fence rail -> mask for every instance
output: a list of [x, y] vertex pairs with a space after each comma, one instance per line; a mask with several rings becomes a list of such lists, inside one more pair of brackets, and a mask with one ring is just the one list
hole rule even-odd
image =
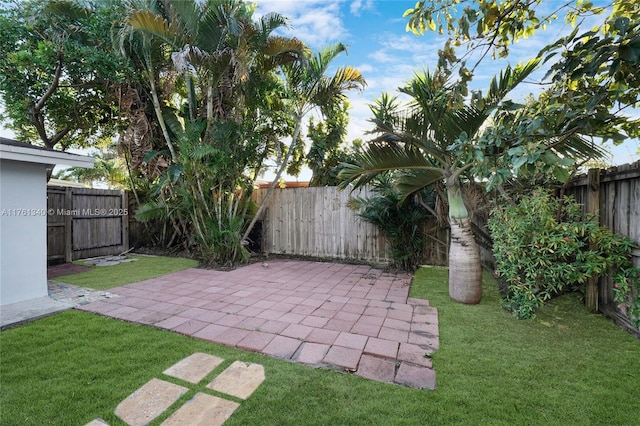
[[122, 253], [128, 249], [128, 206], [127, 193], [123, 191], [49, 186], [47, 190], [47, 201], [48, 213], [47, 218], [48, 264], [71, 261], [84, 258]]

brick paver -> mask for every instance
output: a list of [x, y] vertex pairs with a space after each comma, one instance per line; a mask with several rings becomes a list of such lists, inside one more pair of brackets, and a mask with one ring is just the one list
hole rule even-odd
[[438, 349], [438, 311], [425, 300], [408, 297], [411, 276], [404, 274], [393, 274], [367, 266], [291, 260], [272, 260], [266, 268], [258, 263], [227, 272], [198, 269], [191, 269], [113, 289], [114, 297], [76, 307], [108, 316], [151, 325], [202, 339], [301, 363], [319, 366], [335, 366], [369, 379], [428, 389], [435, 387], [435, 376], [430, 358], [423, 356]]

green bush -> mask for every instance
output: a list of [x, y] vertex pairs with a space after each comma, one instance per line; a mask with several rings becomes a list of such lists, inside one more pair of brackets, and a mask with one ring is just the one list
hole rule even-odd
[[575, 290], [584, 291], [584, 285], [589, 278], [619, 271], [632, 267], [630, 254], [635, 244], [630, 240], [616, 234], [581, 215], [581, 207], [571, 198], [558, 199], [545, 190], [537, 190], [528, 195], [522, 195], [514, 204], [493, 209], [488, 223], [494, 242], [494, 254], [496, 262], [495, 275], [501, 285], [505, 308], [519, 318], [533, 318], [537, 310], [545, 301], [564, 292]]
[[[393, 183], [393, 175], [384, 173], [372, 182], [373, 190], [376, 194], [369, 198], [355, 197], [350, 199], [349, 206], [358, 212], [358, 216], [379, 228], [385, 236], [390, 246], [389, 253], [392, 259], [392, 267], [408, 271], [415, 271], [424, 261], [424, 252], [426, 239], [424, 229], [427, 220], [432, 217], [426, 209], [413, 199], [408, 200], [401, 204], [401, 198]], [[423, 199], [433, 200], [428, 191], [424, 189]]]

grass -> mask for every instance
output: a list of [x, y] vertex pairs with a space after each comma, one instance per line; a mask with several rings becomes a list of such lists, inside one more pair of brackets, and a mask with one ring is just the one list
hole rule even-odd
[[[131, 393], [153, 377], [178, 382], [162, 375], [162, 371], [177, 361], [197, 351], [209, 353], [226, 359], [213, 376], [236, 360], [261, 363], [265, 366], [266, 380], [250, 398], [243, 402], [225, 425], [448, 425], [452, 424], [489, 425], [622, 425], [637, 424], [640, 407], [640, 342], [601, 316], [587, 313], [576, 295], [567, 295], [553, 301], [540, 312], [536, 320], [516, 321], [500, 308], [495, 282], [487, 274], [482, 304], [475, 306], [452, 304], [447, 295], [446, 269], [426, 267], [417, 273], [412, 286], [412, 297], [428, 298], [440, 313], [440, 348], [433, 356], [439, 388], [431, 392], [374, 382], [346, 374], [299, 365], [202, 341], [165, 331], [76, 311], [69, 311], [0, 333], [0, 358], [2, 397], [0, 404], [0, 425], [84, 424], [99, 416], [112, 425], [124, 424], [112, 413], [116, 406]], [[182, 402], [194, 396], [193, 390], [183, 397]]]
[[123, 263], [116, 265], [105, 267], [98, 267], [80, 262], [76, 263], [92, 267], [92, 270], [84, 272], [56, 277], [54, 280], [78, 286], [90, 288], [98, 290], [104, 290], [160, 276], [169, 273], [198, 266], [198, 262], [194, 260], [190, 259], [174, 257], [152, 256], [143, 256], [129, 255], [127, 256], [138, 260], [135, 262]]

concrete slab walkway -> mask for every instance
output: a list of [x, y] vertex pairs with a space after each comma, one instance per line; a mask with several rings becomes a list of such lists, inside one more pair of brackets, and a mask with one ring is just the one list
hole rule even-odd
[[119, 296], [82, 305], [78, 309], [128, 321], [151, 325], [206, 340], [305, 364], [323, 367], [333, 366], [369, 379], [419, 388], [435, 389], [435, 375], [429, 354], [438, 349], [438, 311], [425, 300], [408, 298], [411, 275], [389, 273], [368, 266], [293, 260], [273, 260], [267, 265], [253, 264], [228, 272], [200, 269], [191, 269], [109, 290]]

